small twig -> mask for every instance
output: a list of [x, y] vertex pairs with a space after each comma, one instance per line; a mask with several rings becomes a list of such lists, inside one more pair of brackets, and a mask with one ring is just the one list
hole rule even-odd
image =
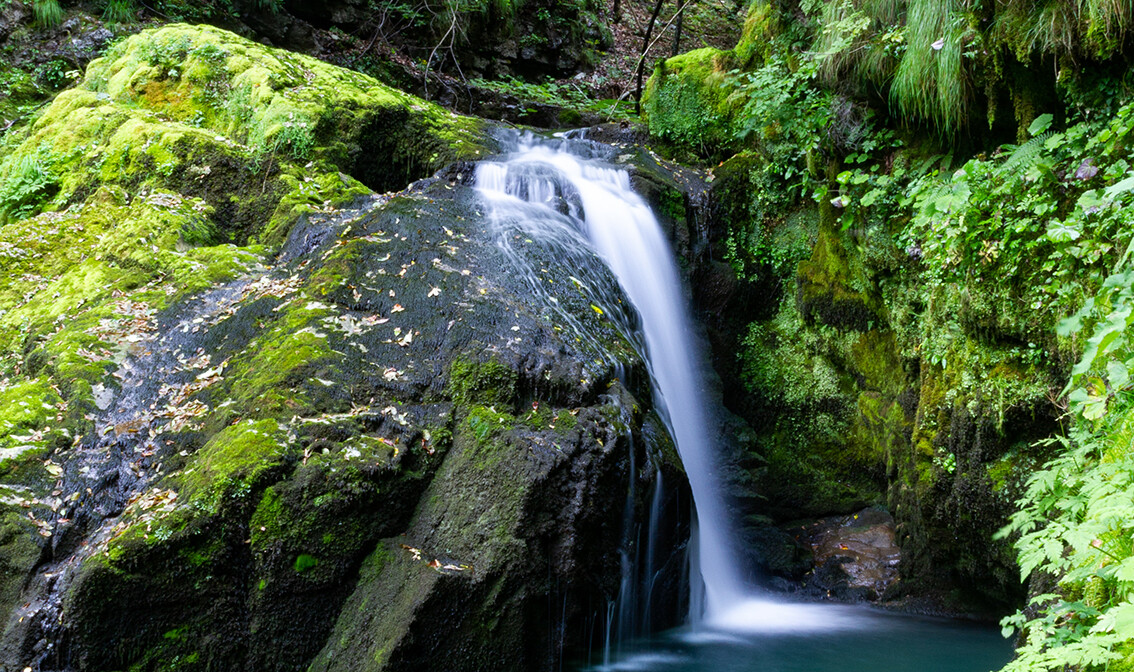
[[428, 78], [430, 70], [435, 54], [441, 47], [449, 36], [455, 32], [458, 17], [457, 12], [454, 8], [451, 12], [452, 19], [449, 27], [440, 40], [432, 49], [429, 56], [426, 61], [426, 67], [424, 77], [423, 88], [424, 98], [429, 101], [428, 88]]
[[167, 20], [171, 20], [168, 16], [147, 5], [139, 0], [138, 4], [147, 10], [161, 18]]
[[641, 101], [642, 83], [645, 57], [652, 45], [650, 39], [657, 18], [660, 12], [664, 0], [657, 0], [652, 13], [645, 33], [643, 49], [636, 68], [636, 114], [641, 115]]
[[385, 12], [383, 12], [378, 25], [375, 30], [374, 34], [369, 43], [359, 52], [359, 56], [363, 56], [372, 48], [378, 37], [385, 22]]

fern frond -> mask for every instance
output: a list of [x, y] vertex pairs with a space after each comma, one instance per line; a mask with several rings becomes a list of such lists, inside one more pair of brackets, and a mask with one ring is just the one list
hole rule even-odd
[[1014, 149], [1000, 168], [1000, 172], [1013, 172], [1022, 167], [1036, 163], [1047, 139], [1051, 136], [1053, 132], [1049, 131], [1032, 138]]

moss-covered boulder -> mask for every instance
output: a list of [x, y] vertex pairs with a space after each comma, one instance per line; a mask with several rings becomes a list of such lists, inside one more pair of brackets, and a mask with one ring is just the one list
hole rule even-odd
[[[630, 473], [659, 442], [644, 440], [649, 395], [618, 383], [616, 370], [645, 368], [608, 318], [593, 311], [566, 267], [549, 265], [549, 284], [589, 337], [562, 328], [556, 308], [534, 298], [527, 284], [511, 276], [463, 163], [397, 194], [387, 193], [486, 147], [478, 123], [317, 61], [267, 48], [212, 28], [169, 26], [123, 41], [7, 145], [0, 186], [0, 493], [0, 607], [6, 626], [0, 645], [0, 665], [22, 670], [28, 663], [85, 670], [305, 669], [312, 661], [332, 669], [405, 669], [444, 654], [455, 669], [531, 669], [586, 636], [591, 605], [617, 595], [623, 530], [607, 513], [626, 507], [627, 480], [653, 481], [649, 468]], [[633, 506], [646, 506], [644, 484]]]
[[[744, 148], [751, 148], [762, 143], [756, 139], [767, 134], [766, 140], [776, 141], [783, 129], [751, 129], [752, 124], [778, 126], [763, 119], [754, 120], [744, 112], [750, 97], [768, 96], [774, 105], [781, 104], [786, 92], [779, 81], [775, 82], [776, 90], [765, 92], [763, 86], [755, 86], [746, 78], [746, 74], [796, 49], [790, 46], [793, 19], [786, 19], [778, 3], [750, 2], [740, 38], [733, 49], [700, 48], [658, 61], [642, 93], [641, 105], [643, 120], [648, 124], [651, 138], [670, 152], [681, 156], [719, 161]], [[796, 68], [794, 62], [776, 77], [787, 82]]]
[[737, 94], [733, 71], [739, 66], [734, 52], [705, 47], [659, 62], [642, 93], [642, 113], [649, 126], [651, 136], [679, 151], [691, 152], [696, 156], [711, 158], [726, 156], [740, 146], [732, 125], [734, 116], [743, 104], [743, 98]]
[[[208, 201], [225, 240], [242, 242], [256, 236], [278, 243], [286, 231], [279, 230], [306, 206], [348, 202], [368, 189], [393, 191], [461, 156], [473, 156], [483, 147], [479, 121], [451, 114], [440, 108], [387, 87], [366, 76], [329, 65], [309, 57], [271, 49], [211, 27], [172, 25], [130, 37], [91, 64], [80, 87], [63, 93], [23, 135], [9, 140], [11, 153], [0, 171], [0, 188], [6, 217], [59, 209], [82, 201], [101, 184], [117, 184], [133, 192], [157, 185]], [[335, 179], [340, 172], [354, 179]]]

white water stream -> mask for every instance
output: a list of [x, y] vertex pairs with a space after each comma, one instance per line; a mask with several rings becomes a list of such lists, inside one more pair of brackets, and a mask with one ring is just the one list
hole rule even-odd
[[[704, 587], [703, 615], [712, 622], [742, 605], [750, 591], [743, 580], [734, 546], [734, 536], [720, 487], [716, 432], [705, 407], [704, 383], [690, 319], [672, 252], [650, 208], [631, 188], [628, 173], [572, 151], [569, 143], [546, 143], [528, 137], [505, 161], [481, 163], [475, 181], [498, 214], [532, 217], [531, 205], [540, 205], [557, 215], [547, 218], [554, 221], [571, 220], [607, 264], [638, 313], [657, 406], [663, 413], [683, 461], [695, 502], [697, 523], [695, 563]], [[692, 618], [699, 618], [697, 592], [694, 580]], [[564, 199], [568, 204], [567, 218], [557, 214]]]

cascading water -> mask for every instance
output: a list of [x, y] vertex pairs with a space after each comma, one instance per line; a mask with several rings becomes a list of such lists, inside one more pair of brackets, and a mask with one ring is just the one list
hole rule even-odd
[[747, 592], [737, 561], [723, 496], [720, 491], [714, 429], [710, 424], [704, 402], [703, 378], [676, 265], [662, 231], [648, 205], [631, 189], [628, 172], [597, 162], [594, 145], [540, 142], [529, 136], [505, 161], [480, 163], [476, 176], [476, 185], [493, 206], [495, 216], [508, 216], [540, 221], [541, 231], [560, 226], [559, 237], [580, 233], [606, 263], [637, 310], [646, 361], [652, 377], [655, 401], [675, 441], [685, 467], [695, 504], [698, 534], [695, 540], [700, 570], [700, 582], [705, 593], [704, 610], [709, 618], [733, 607]]
[[[490, 206], [487, 214], [505, 256], [535, 294], [543, 296], [562, 326], [587, 339], [587, 330], [545, 285], [537, 269], [514, 242], [539, 243], [552, 263], [565, 264], [579, 277], [570, 278], [595, 309], [611, 319], [642, 356], [651, 375], [656, 407], [676, 444], [695, 500], [689, 553], [691, 620], [704, 624], [702, 632], [655, 639], [619, 651], [623, 637], [649, 633], [650, 608], [660, 564], [655, 547], [663, 493], [660, 469], [656, 472], [642, 553], [641, 527], [630, 521], [636, 474], [632, 472], [623, 524], [622, 573], [619, 596], [594, 615], [605, 636], [601, 669], [719, 672], [759, 669], [765, 672], [886, 672], [982, 670], [1002, 666], [1010, 649], [995, 632], [899, 617], [847, 606], [792, 603], [775, 599], [744, 580], [722, 491], [715, 433], [706, 405], [698, 352], [672, 253], [648, 205], [630, 189], [629, 173], [608, 163], [612, 149], [583, 141], [538, 139], [530, 135], [517, 141], [509, 156], [477, 166], [476, 186]], [[596, 253], [614, 274], [621, 291], [594, 270]], [[632, 601], [641, 600], [647, 605], [636, 628]], [[619, 305], [622, 294], [631, 300], [633, 308]], [[628, 566], [640, 562], [637, 575]]]

